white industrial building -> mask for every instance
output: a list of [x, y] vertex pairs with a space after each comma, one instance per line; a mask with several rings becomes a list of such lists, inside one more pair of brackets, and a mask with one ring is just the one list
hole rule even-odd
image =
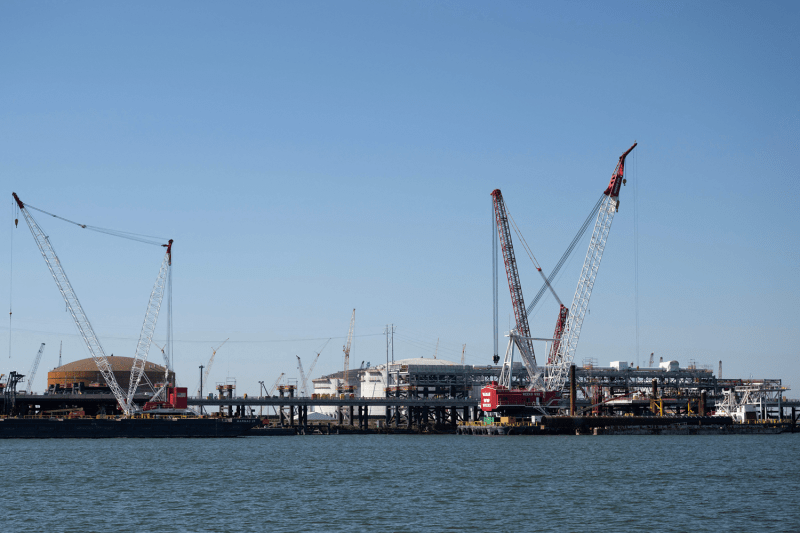
[[[358, 398], [385, 398], [387, 385], [386, 370], [386, 364], [364, 369], [348, 370], [348, 381], [350, 386], [354, 386], [353, 394]], [[314, 394], [336, 396], [345, 383], [343, 371], [312, 380]], [[390, 363], [390, 372], [393, 376], [408, 369], [408, 367], [431, 366], [456, 366], [457, 364], [446, 360], [427, 358], [409, 358]], [[315, 411], [332, 417], [336, 415], [336, 408], [331, 406], [317, 406]], [[386, 408], [382, 406], [369, 407], [369, 416], [384, 416]]]

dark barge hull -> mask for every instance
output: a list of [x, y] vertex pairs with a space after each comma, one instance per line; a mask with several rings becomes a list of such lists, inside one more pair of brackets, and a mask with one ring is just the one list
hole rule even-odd
[[54, 438], [216, 438], [243, 436], [261, 421], [256, 418], [134, 418], [130, 419], [60, 418], [39, 419], [29, 418], [0, 418], [0, 438], [27, 438], [31, 439]]
[[625, 416], [594, 416], [588, 417], [544, 416], [540, 424], [518, 424], [462, 425], [457, 428], [457, 433], [465, 435], [643, 435], [708, 435], [793, 433], [797, 430], [796, 424], [776, 421], [748, 424], [734, 423], [731, 417], [713, 416], [708, 417], [690, 416], [657, 417]]

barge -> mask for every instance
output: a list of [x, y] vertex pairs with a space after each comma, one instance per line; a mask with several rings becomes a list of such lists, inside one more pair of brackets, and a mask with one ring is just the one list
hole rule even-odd
[[211, 438], [238, 437], [248, 434], [251, 429], [260, 423], [259, 418], [185, 417], [161, 416], [156, 415], [142, 418], [90, 417], [65, 418], [51, 417], [0, 417], [0, 439], [19, 438], [35, 439], [54, 438]]
[[503, 417], [498, 420], [488, 416], [482, 421], [460, 424], [457, 429], [457, 434], [466, 435], [664, 435], [699, 435], [764, 434], [793, 433], [797, 431], [796, 422], [785, 420], [778, 420], [737, 423], [733, 418], [724, 416], [682, 416], [660, 417], [634, 416], [598, 416], [592, 417], [574, 416], [542, 416], [531, 422], [516, 417]]

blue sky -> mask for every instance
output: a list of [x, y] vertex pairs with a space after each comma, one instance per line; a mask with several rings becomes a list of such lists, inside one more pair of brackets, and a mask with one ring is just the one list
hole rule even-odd
[[[180, 383], [192, 388], [213, 347], [230, 337], [213, 365], [211, 381], [235, 378], [240, 392], [257, 393], [259, 379], [271, 384], [282, 371], [296, 379], [296, 354], [307, 367], [326, 338], [334, 337], [322, 353], [314, 375], [338, 371], [352, 308], [358, 309], [351, 366], [385, 361], [384, 325], [396, 324], [395, 357], [432, 357], [439, 338], [439, 357], [458, 361], [465, 343], [467, 363], [488, 364], [492, 356], [491, 191], [498, 187], [544, 270], [551, 270], [606, 185], [620, 154], [638, 140], [581, 336], [576, 360], [636, 360], [634, 205], [639, 233], [639, 361], [661, 357], [723, 367], [723, 377], [776, 377], [800, 388], [798, 189], [798, 4], [791, 2], [708, 2], [578, 2], [552, 3], [402, 2], [214, 3], [3, 2], [0, 6], [0, 165], [7, 196], [6, 223], [0, 224], [2, 301], [13, 309], [10, 343], [8, 323], [0, 324], [0, 372], [27, 371], [41, 341], [48, 344], [33, 389], [42, 389], [63, 339], [65, 362], [88, 356], [27, 228], [12, 229], [11, 190], [30, 204], [79, 222], [175, 239], [174, 294], [175, 365]], [[158, 248], [84, 231], [35, 213], [56, 249], [108, 354], [132, 355], [163, 252]], [[555, 285], [563, 301], [571, 301], [588, 241], [586, 236]], [[540, 303], [531, 325], [535, 335], [551, 335], [558, 308], [550, 296]], [[529, 302], [540, 286], [538, 275], [517, 247], [524, 293]], [[510, 297], [501, 283], [501, 328], [508, 329]]]

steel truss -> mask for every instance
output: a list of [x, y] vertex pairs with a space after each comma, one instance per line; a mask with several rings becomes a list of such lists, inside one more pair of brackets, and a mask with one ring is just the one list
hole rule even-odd
[[45, 234], [16, 193], [11, 193], [16, 202], [65, 301], [67, 307], [97, 367], [124, 413], [128, 416], [138, 408], [133, 401], [133, 395], [141, 379], [164, 292], [169, 264], [171, 264], [171, 252], [172, 240], [166, 245], [167, 251], [158, 277], [150, 298], [143, 327], [137, 347], [131, 374], [129, 391], [127, 395], [119, 385], [111, 368], [110, 363], [88, 318], [47, 235]]
[[107, 357], [71, 284], [49, 239], [18, 197], [13, 194], [27, 223], [32, 234], [65, 301], [68, 310], [74, 320], [79, 332], [86, 344], [91, 356], [109, 387], [123, 410], [127, 411], [126, 394], [119, 385], [114, 375]]
[[[174, 241], [170, 240], [155, 283], [150, 296], [142, 328], [138, 342], [132, 366], [128, 392], [126, 398], [126, 413], [135, 410], [136, 406], [133, 400], [134, 395], [141, 381], [156, 325], [167, 284], [167, 277], [171, 262], [171, 246]], [[168, 379], [165, 379], [165, 383], [162, 387], [153, 397], [154, 402], [168, 384]], [[167, 378], [170, 370], [169, 362], [165, 355], [165, 373]]]
[[557, 353], [548, 367], [545, 381], [547, 390], [556, 391], [563, 390], [569, 370], [576, 353], [581, 330], [604, 251], [612, 222], [619, 206], [619, 191], [623, 181], [625, 157], [632, 151], [636, 143], [620, 157], [600, 207], [577, 287], [569, 312], [563, 338], [559, 344]]
[[[542, 372], [537, 365], [534, 349], [530, 339], [531, 335], [516, 262], [513, 247], [508, 216], [501, 191], [497, 189], [491, 193], [493, 203], [496, 223], [500, 246], [503, 256], [516, 323], [515, 329], [509, 334], [511, 341], [515, 342], [520, 350], [520, 354], [530, 375], [531, 383], [535, 386], [544, 384], [541, 377]], [[501, 377], [500, 385], [509, 387], [510, 383], [504, 382]]]

